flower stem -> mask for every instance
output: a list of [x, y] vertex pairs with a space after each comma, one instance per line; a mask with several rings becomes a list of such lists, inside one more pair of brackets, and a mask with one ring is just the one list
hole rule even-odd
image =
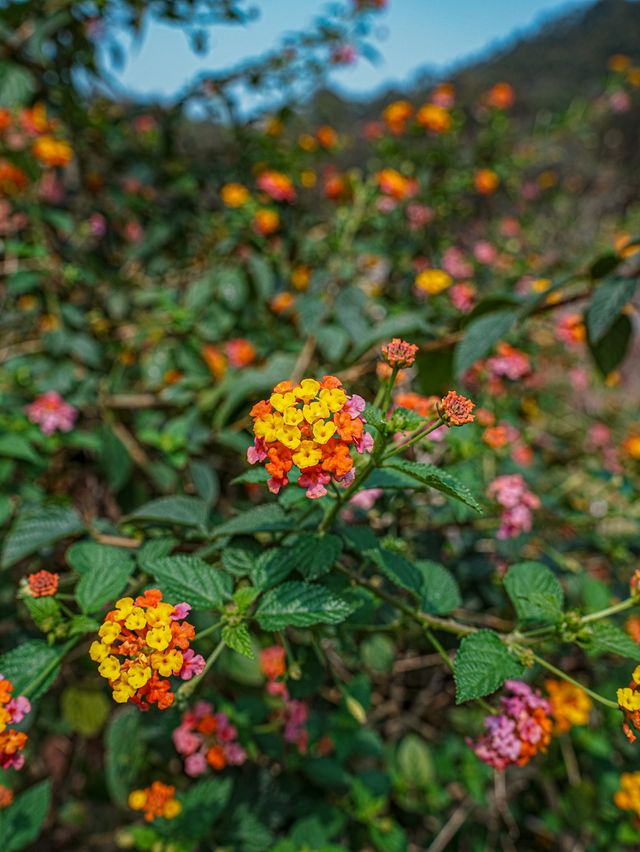
[[618, 704], [606, 698], [591, 690], [570, 676], [547, 661], [533, 653], [532, 657], [534, 661], [552, 673], [577, 687], [583, 691], [596, 701], [604, 706], [613, 709], [619, 709]]
[[199, 640], [209, 635], [217, 630], [221, 625], [223, 621], [219, 621], [214, 624], [198, 632], [195, 637], [196, 640]]
[[623, 611], [632, 607], [638, 603], [637, 598], [631, 597], [609, 607], [583, 616], [581, 620], [583, 624], [599, 620], [606, 617]]
[[383, 461], [403, 451], [419, 441], [444, 424], [440, 417], [436, 422], [426, 427], [422, 426], [405, 441], [388, 451], [383, 457]]
[[176, 698], [184, 700], [189, 698], [192, 694], [197, 686], [205, 676], [208, 671], [216, 661], [227, 644], [222, 639], [206, 660], [204, 668], [202, 672], [188, 681], [182, 684], [176, 693]]

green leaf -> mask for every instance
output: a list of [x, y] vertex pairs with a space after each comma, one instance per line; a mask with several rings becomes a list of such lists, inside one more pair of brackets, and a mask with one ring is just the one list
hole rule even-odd
[[226, 545], [221, 554], [221, 560], [225, 570], [237, 577], [241, 577], [250, 575], [254, 569], [257, 561], [262, 549], [255, 539], [245, 538], [247, 539], [239, 538]]
[[140, 520], [171, 524], [188, 527], [205, 527], [207, 522], [208, 508], [204, 500], [194, 497], [178, 495], [159, 498], [149, 502], [136, 510], [128, 516], [126, 520]]
[[[435, 489], [463, 503], [478, 513], [482, 511], [481, 507], [469, 489], [451, 474], [431, 464], [426, 464], [398, 459], [385, 464], [382, 470], [388, 470], [399, 471], [418, 483]], [[412, 487], [417, 488], [417, 484]]]
[[193, 785], [186, 794], [180, 796], [182, 810], [178, 817], [170, 821], [166, 827], [171, 837], [186, 837], [199, 839], [207, 835], [216, 819], [222, 814], [230, 798], [232, 790], [232, 778], [211, 778]]
[[34, 75], [27, 69], [15, 63], [3, 61], [0, 65], [0, 108], [9, 108], [13, 109], [25, 105], [36, 87]]
[[415, 564], [421, 575], [421, 604], [423, 612], [440, 615], [446, 614], [462, 605], [462, 599], [458, 585], [453, 575], [441, 564], [428, 560], [418, 560]]
[[251, 659], [255, 658], [250, 634], [246, 624], [240, 624], [235, 626], [227, 625], [224, 626], [221, 633], [223, 640], [228, 647], [241, 654]]
[[127, 553], [121, 553], [119, 560], [112, 562], [106, 566], [98, 562], [82, 575], [76, 589], [76, 598], [83, 613], [90, 614], [97, 612], [107, 603], [113, 601], [120, 596], [126, 586], [135, 566], [134, 560]]
[[250, 573], [251, 581], [260, 591], [265, 591], [281, 583], [298, 565], [297, 554], [293, 548], [285, 547], [277, 547], [266, 550], [258, 556]]
[[230, 578], [223, 572], [195, 556], [178, 555], [164, 558], [148, 564], [147, 570], [155, 577], [165, 596], [178, 602], [185, 601], [197, 609], [219, 608], [229, 596], [231, 589]]
[[509, 570], [504, 581], [505, 588], [514, 606], [519, 620], [524, 621], [538, 621], [557, 622], [561, 616], [564, 603], [564, 594], [561, 584], [551, 570], [541, 563], [528, 561], [513, 565]]
[[254, 602], [261, 593], [260, 589], [253, 586], [242, 586], [235, 591], [232, 597], [241, 612], [244, 613]]
[[43, 548], [50, 546], [61, 539], [78, 534], [84, 530], [84, 526], [77, 512], [72, 507], [50, 506], [24, 509], [19, 513], [6, 538], [2, 553], [1, 568], [8, 568], [25, 557]]
[[602, 255], [595, 260], [591, 265], [589, 272], [590, 277], [594, 280], [598, 280], [605, 277], [615, 270], [621, 264], [621, 258], [619, 255], [610, 252]]
[[383, 548], [367, 551], [364, 555], [371, 559], [387, 578], [400, 587], [419, 596], [422, 586], [422, 575], [418, 569], [402, 555]]
[[63, 619], [62, 617], [60, 603], [53, 597], [47, 596], [37, 598], [25, 597], [24, 603], [33, 621], [42, 632], [47, 633], [54, 629]]
[[613, 279], [604, 282], [597, 287], [591, 300], [587, 313], [587, 325], [590, 341], [596, 345], [611, 327], [619, 315], [621, 310], [632, 298], [638, 282], [630, 279]]
[[288, 626], [308, 626], [319, 623], [336, 624], [349, 617], [354, 608], [353, 604], [336, 595], [323, 586], [297, 582], [287, 582], [268, 592], [263, 597], [255, 615], [258, 622], [264, 630], [279, 630]]
[[297, 570], [308, 580], [314, 580], [330, 571], [342, 552], [342, 540], [337, 536], [329, 534], [321, 535], [313, 533], [303, 533], [297, 537], [291, 548], [295, 553], [297, 561]]
[[190, 470], [191, 478], [197, 493], [209, 508], [213, 506], [218, 498], [220, 489], [220, 485], [218, 477], [215, 471], [208, 465], [204, 462], [196, 460], [191, 463]]
[[633, 326], [628, 316], [620, 314], [604, 335], [596, 342], [588, 340], [589, 348], [596, 365], [603, 376], [606, 377], [622, 363], [628, 351], [633, 332]]
[[591, 648], [597, 651], [605, 653], [611, 653], [637, 661], [639, 654], [638, 644], [625, 632], [610, 622], [598, 621], [589, 626], [588, 633]]
[[65, 558], [68, 565], [82, 575], [97, 569], [107, 572], [112, 568], [130, 560], [130, 550], [92, 541], [81, 541], [75, 543], [66, 551]]
[[79, 635], [83, 635], [89, 633], [97, 632], [101, 623], [85, 615], [75, 615], [70, 620], [68, 624], [68, 636], [71, 637]]
[[0, 456], [36, 463], [41, 460], [30, 444], [23, 436], [15, 434], [5, 434], [0, 436]]
[[101, 731], [108, 717], [110, 710], [110, 703], [102, 690], [97, 688], [89, 688], [73, 685], [64, 688], [61, 698], [61, 705], [62, 715], [73, 731], [78, 733], [85, 737], [94, 737]]
[[46, 779], [16, 796], [11, 806], [0, 811], [0, 834], [3, 852], [19, 852], [24, 849], [37, 839], [49, 810], [51, 797], [51, 781]]
[[291, 529], [292, 521], [287, 516], [281, 506], [275, 502], [255, 507], [216, 527], [213, 532], [218, 536], [225, 535], [233, 535], [241, 533], [252, 533], [260, 531], [279, 531]]
[[399, 742], [396, 753], [396, 763], [400, 774], [404, 782], [412, 787], [425, 788], [434, 781], [435, 773], [433, 760], [429, 746], [423, 738], [413, 733], [409, 733]]
[[506, 679], [520, 677], [524, 671], [523, 667], [511, 654], [495, 632], [483, 629], [462, 639], [454, 663], [454, 677], [456, 685], [456, 703], [460, 703], [492, 693], [502, 686]]
[[39, 639], [33, 639], [23, 643], [0, 657], [0, 671], [5, 677], [13, 682], [15, 695], [25, 694], [32, 700], [37, 699], [46, 692], [57, 678], [59, 671], [59, 665], [66, 652], [72, 643], [68, 643], [61, 646], [52, 646]]
[[460, 377], [480, 359], [488, 355], [495, 344], [506, 336], [517, 319], [518, 313], [516, 309], [504, 309], [480, 317], [472, 322], [467, 328], [463, 338], [456, 348], [454, 358], [454, 373], [456, 377]]
[[107, 787], [112, 800], [122, 808], [126, 808], [129, 793], [134, 789], [138, 773], [142, 767], [144, 756], [142, 741], [142, 726], [141, 715], [137, 708], [126, 708], [113, 717], [107, 727], [105, 738], [105, 775]]

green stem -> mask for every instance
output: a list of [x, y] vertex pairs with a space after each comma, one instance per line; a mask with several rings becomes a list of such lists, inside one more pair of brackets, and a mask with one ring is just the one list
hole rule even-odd
[[547, 661], [535, 654], [532, 654], [534, 661], [552, 673], [577, 687], [583, 691], [596, 701], [604, 706], [613, 709], [619, 709], [618, 704], [606, 698], [591, 690], [570, 676]]
[[381, 408], [385, 415], [387, 414], [391, 400], [391, 394], [400, 369], [397, 365], [392, 367], [392, 372], [385, 386], [384, 394], [382, 400]]
[[637, 605], [638, 602], [636, 598], [632, 597], [624, 600], [607, 608], [588, 614], [582, 617], [581, 621], [583, 624], [598, 620], [623, 611]]
[[388, 451], [383, 457], [383, 461], [403, 451], [418, 442], [444, 424], [440, 417], [436, 422], [427, 428], [421, 427], [415, 432], [407, 440]]
[[372, 455], [369, 461], [356, 477], [353, 483], [339, 495], [328, 509], [318, 529], [319, 533], [325, 533], [342, 507], [360, 487], [377, 465]]
[[219, 621], [214, 624], [197, 633], [195, 637], [196, 640], [199, 640], [209, 635], [217, 630], [221, 625], [223, 621]]
[[225, 643], [222, 639], [211, 653], [207, 659], [203, 670], [200, 674], [183, 684], [176, 692], [176, 698], [185, 699], [189, 698], [192, 694], [197, 686], [206, 675], [208, 671], [216, 661], [225, 647]]

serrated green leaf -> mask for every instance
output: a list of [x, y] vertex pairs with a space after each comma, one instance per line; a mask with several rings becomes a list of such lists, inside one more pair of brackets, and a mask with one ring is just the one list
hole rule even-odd
[[60, 604], [54, 597], [47, 596], [37, 598], [25, 597], [24, 600], [25, 605], [28, 610], [31, 617], [40, 630], [47, 632], [51, 631], [62, 619]]
[[252, 533], [260, 531], [279, 531], [291, 529], [292, 522], [278, 503], [272, 503], [255, 507], [216, 527], [213, 532], [218, 536], [227, 535], [234, 535], [244, 533]]
[[195, 497], [176, 495], [177, 496], [164, 497], [153, 500], [137, 509], [126, 518], [130, 521], [134, 520], [156, 522], [188, 527], [205, 527], [208, 515], [208, 507], [204, 500]]
[[587, 632], [591, 649], [604, 653], [611, 653], [637, 661], [640, 654], [640, 650], [637, 643], [625, 632], [610, 622], [600, 621], [590, 625]]
[[373, 561], [386, 577], [398, 586], [419, 596], [422, 588], [422, 576], [420, 571], [402, 555], [383, 548], [367, 551], [364, 555]]
[[241, 612], [243, 612], [247, 610], [261, 593], [258, 588], [251, 586], [242, 586], [235, 591], [232, 597], [234, 601], [237, 605]]
[[[397, 471], [409, 477], [416, 482], [435, 489], [463, 503], [478, 513], [483, 511], [476, 499], [466, 486], [451, 474], [431, 464], [426, 464], [399, 459], [388, 462], [383, 466], [382, 471], [389, 470]], [[414, 488], [419, 487], [414, 484]]]
[[396, 762], [400, 775], [408, 785], [420, 788], [426, 788], [434, 779], [435, 772], [433, 759], [428, 745], [423, 738], [413, 733], [408, 733], [398, 744], [396, 752]]
[[290, 625], [302, 627], [320, 623], [336, 624], [347, 618], [353, 610], [353, 604], [339, 597], [323, 586], [297, 582], [287, 582], [271, 590], [265, 594], [255, 614], [257, 621], [264, 630], [279, 630]]
[[287, 547], [277, 547], [265, 551], [258, 556], [250, 573], [252, 583], [261, 591], [265, 591], [281, 583], [298, 565], [298, 558], [294, 549]]
[[622, 308], [631, 301], [638, 284], [637, 280], [625, 279], [613, 279], [604, 282], [597, 287], [590, 302], [587, 314], [587, 326], [591, 342], [597, 344], [611, 327], [619, 315]]
[[107, 787], [111, 797], [121, 808], [126, 808], [129, 794], [135, 787], [138, 773], [142, 767], [144, 756], [142, 741], [142, 725], [141, 716], [137, 708], [125, 708], [113, 717], [107, 727], [105, 735], [105, 775]]
[[68, 636], [70, 637], [95, 632], [99, 629], [100, 623], [94, 619], [84, 615], [75, 615], [70, 620], [68, 626]]
[[470, 323], [465, 332], [462, 340], [456, 348], [454, 356], [454, 373], [456, 377], [460, 377], [480, 359], [488, 355], [494, 345], [505, 337], [518, 318], [518, 311], [514, 309], [504, 309], [482, 316]]
[[531, 561], [527, 561], [511, 566], [504, 580], [504, 586], [514, 606], [519, 620], [524, 621], [539, 621], [556, 622], [561, 616], [564, 603], [564, 595], [562, 587], [553, 572], [543, 564]]
[[66, 551], [65, 558], [68, 565], [80, 574], [84, 574], [97, 569], [107, 572], [114, 566], [120, 565], [131, 560], [131, 550], [102, 544], [92, 541], [81, 541], [75, 543]]
[[622, 363], [627, 354], [633, 333], [633, 328], [630, 318], [624, 314], [619, 315], [604, 335], [596, 342], [588, 340], [590, 352], [601, 374], [606, 377]]
[[60, 702], [63, 717], [69, 725], [72, 731], [76, 732], [85, 737], [94, 737], [101, 731], [108, 717], [110, 709], [110, 703], [103, 691], [96, 688], [89, 688], [73, 685], [65, 687]]
[[329, 572], [339, 557], [342, 551], [342, 542], [338, 536], [327, 534], [304, 533], [299, 535], [293, 543], [291, 549], [295, 552], [297, 561], [296, 569], [308, 580], [314, 580]]
[[225, 625], [221, 631], [222, 638], [226, 645], [233, 650], [251, 659], [255, 657], [250, 634], [246, 624], [240, 624], [235, 626]]
[[84, 530], [84, 526], [77, 512], [72, 507], [47, 506], [21, 510], [6, 537], [2, 553], [2, 568], [8, 568], [25, 557], [64, 538], [79, 534]]
[[40, 461], [40, 457], [34, 450], [27, 440], [22, 435], [12, 434], [0, 435], [0, 457], [5, 457], [36, 463]]
[[59, 664], [72, 643], [68, 643], [64, 645], [52, 646], [42, 640], [34, 639], [20, 645], [0, 657], [0, 672], [14, 684], [14, 695], [24, 694], [33, 701], [45, 693], [57, 678], [59, 671]]
[[166, 598], [179, 602], [184, 600], [196, 609], [219, 608], [231, 593], [231, 582], [228, 575], [195, 556], [177, 555], [157, 560], [148, 564], [147, 569], [156, 579]]
[[51, 793], [51, 781], [46, 779], [16, 796], [11, 806], [0, 811], [0, 836], [2, 840], [3, 852], [20, 852], [36, 840], [41, 830], [50, 807]]
[[446, 614], [462, 605], [462, 599], [458, 585], [453, 575], [441, 564], [428, 560], [418, 560], [415, 564], [421, 575], [421, 606], [424, 613], [440, 615]]
[[221, 560], [225, 570], [237, 577], [249, 576], [254, 569], [257, 561], [262, 549], [258, 543], [253, 539], [248, 538], [244, 539], [240, 538], [225, 546], [221, 555]]
[[185, 794], [180, 796], [182, 810], [178, 817], [167, 823], [166, 828], [171, 837], [186, 837], [199, 839], [204, 837], [210, 830], [213, 824], [223, 811], [229, 800], [232, 792], [232, 778], [211, 778], [195, 784]]
[[456, 685], [456, 703], [460, 703], [490, 694], [502, 686], [505, 680], [520, 677], [525, 669], [511, 654], [495, 632], [483, 629], [462, 639], [454, 661], [454, 677]]
[[122, 554], [118, 561], [113, 561], [108, 565], [98, 562], [82, 574], [76, 589], [76, 598], [83, 613], [88, 614], [95, 613], [105, 605], [119, 597], [125, 588], [135, 566], [134, 560], [128, 554]]

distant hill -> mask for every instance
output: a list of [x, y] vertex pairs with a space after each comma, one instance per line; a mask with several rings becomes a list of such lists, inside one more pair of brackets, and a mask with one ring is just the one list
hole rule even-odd
[[[636, 0], [599, 0], [548, 20], [542, 26], [515, 39], [489, 56], [454, 69], [446, 78], [455, 82], [460, 102], [472, 100], [496, 82], [507, 79], [517, 92], [517, 113], [523, 115], [545, 110], [563, 109], [576, 96], [589, 97], [598, 94], [607, 71], [607, 60], [615, 53], [625, 53], [640, 64], [640, 2]], [[312, 112], [320, 120], [330, 120], [339, 127], [359, 119], [378, 117], [384, 105], [394, 97], [407, 97], [418, 102], [424, 99], [437, 78], [426, 69], [422, 74], [418, 73], [415, 84], [402, 92], [391, 89], [368, 101], [353, 101], [331, 90], [323, 90], [316, 93], [311, 105]]]

